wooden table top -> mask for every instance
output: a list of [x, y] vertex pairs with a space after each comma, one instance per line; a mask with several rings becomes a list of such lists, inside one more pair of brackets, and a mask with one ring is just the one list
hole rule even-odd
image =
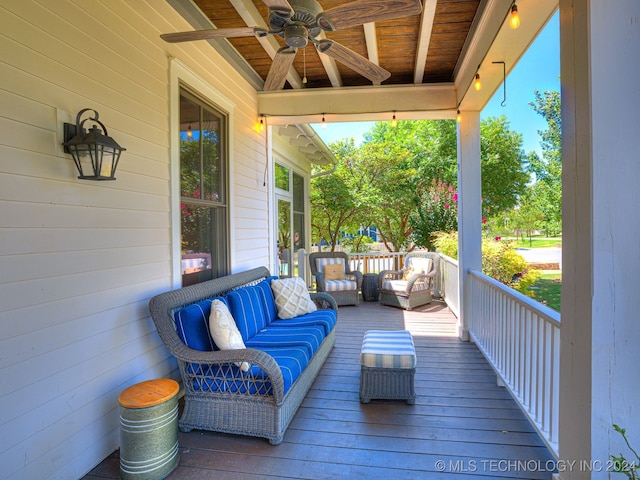
[[176, 395], [179, 390], [179, 385], [175, 380], [163, 378], [145, 381], [131, 386], [124, 390], [119, 396], [119, 402], [122, 407], [129, 408], [144, 408], [162, 404]]

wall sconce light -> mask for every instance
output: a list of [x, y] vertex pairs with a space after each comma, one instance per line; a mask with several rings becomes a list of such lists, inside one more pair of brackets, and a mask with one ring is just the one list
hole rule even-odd
[[265, 120], [264, 122], [265, 116], [261, 114], [258, 122], [256, 122], [254, 129], [257, 133], [261, 133], [264, 131], [265, 127]]
[[477, 91], [481, 90], [482, 86], [479, 73], [476, 73], [474, 83], [474, 89]]
[[397, 127], [397, 120], [396, 115], [394, 110], [391, 122], [391, 125], [393, 128]]
[[[88, 180], [115, 180], [115, 174], [122, 151], [127, 150], [118, 144], [115, 140], [108, 136], [107, 130], [103, 123], [99, 121], [99, 115], [97, 111], [89, 108], [81, 109], [77, 115], [75, 124], [64, 123], [64, 152], [72, 155], [74, 161], [79, 174], [78, 178]], [[95, 123], [87, 132], [83, 127], [87, 120], [95, 121], [101, 126], [102, 132]], [[93, 112], [94, 116], [89, 116], [81, 121], [81, 117], [87, 112]]]
[[517, 29], [520, 25], [520, 18], [518, 12], [518, 8], [516, 4], [514, 3], [511, 8], [511, 13], [509, 23], [511, 29]]

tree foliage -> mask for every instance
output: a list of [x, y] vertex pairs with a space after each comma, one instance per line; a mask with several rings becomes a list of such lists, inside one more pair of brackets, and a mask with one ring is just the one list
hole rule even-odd
[[562, 228], [562, 153], [561, 136], [562, 130], [560, 92], [556, 91], [546, 91], [542, 93], [534, 90], [535, 100], [529, 104], [535, 112], [543, 116], [547, 123], [547, 129], [539, 131], [541, 138], [541, 143], [543, 158], [539, 158], [535, 153], [530, 155], [529, 168], [531, 173], [535, 175], [535, 196], [544, 216], [541, 227], [545, 230], [549, 237], [560, 232]]
[[[312, 220], [315, 238], [322, 239], [334, 245], [344, 232], [353, 234], [361, 227], [375, 226], [387, 249], [393, 251], [410, 250], [417, 246], [429, 246], [432, 233], [442, 228], [452, 228], [448, 218], [435, 218], [436, 211], [430, 190], [434, 182], [440, 181], [455, 190], [457, 186], [457, 127], [454, 121], [447, 120], [431, 121], [400, 121], [395, 128], [388, 122], [378, 122], [365, 136], [365, 143], [356, 148], [352, 140], [336, 142], [330, 145], [338, 161], [335, 174], [315, 179], [312, 183]], [[522, 136], [510, 130], [505, 117], [484, 119], [481, 123], [481, 155], [483, 206], [485, 212], [498, 212], [514, 207], [529, 178], [525, 168], [526, 158], [522, 151]], [[440, 209], [441, 214], [451, 214]]]

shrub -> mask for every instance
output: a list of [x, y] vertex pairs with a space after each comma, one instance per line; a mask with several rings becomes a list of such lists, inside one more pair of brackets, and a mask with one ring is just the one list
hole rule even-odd
[[[533, 298], [536, 293], [530, 288], [540, 278], [542, 271], [530, 269], [525, 259], [515, 251], [514, 242], [495, 239], [484, 238], [482, 242], [482, 273], [524, 294]], [[458, 243], [457, 232], [451, 233], [438, 233], [435, 237], [436, 248], [443, 254], [458, 259]]]

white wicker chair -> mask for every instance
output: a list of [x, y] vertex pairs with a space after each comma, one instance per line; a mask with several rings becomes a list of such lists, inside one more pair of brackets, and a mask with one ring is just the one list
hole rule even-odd
[[[378, 279], [379, 299], [381, 304], [398, 307], [408, 310], [431, 302], [432, 298], [431, 292], [435, 285], [437, 269], [439, 264], [439, 254], [434, 252], [412, 252], [406, 255], [404, 262], [404, 268], [400, 270], [388, 270], [380, 272]], [[413, 269], [409, 275], [405, 275], [409, 268]]]

